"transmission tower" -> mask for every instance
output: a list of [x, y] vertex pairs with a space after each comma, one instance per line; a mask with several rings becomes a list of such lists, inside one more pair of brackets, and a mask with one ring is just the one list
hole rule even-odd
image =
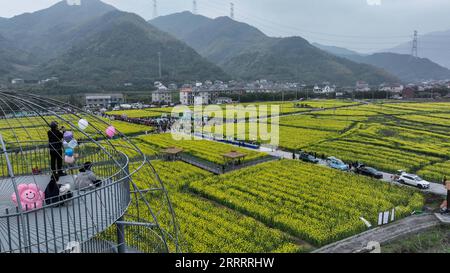
[[159, 78], [161, 81], [162, 77], [162, 71], [161, 56], [161, 52], [158, 52], [158, 66]]
[[153, 0], [153, 19], [157, 17], [158, 17], [157, 4], [157, 0]]
[[417, 58], [418, 56], [418, 31], [416, 31], [418, 30], [414, 31], [414, 36], [412, 46], [412, 56]]
[[198, 12], [197, 5], [197, 1], [195, 0], [193, 0], [193, 5], [192, 10], [193, 14], [197, 14]]
[[230, 5], [230, 18], [234, 20], [235, 18], [234, 7], [234, 3], [231, 2]]

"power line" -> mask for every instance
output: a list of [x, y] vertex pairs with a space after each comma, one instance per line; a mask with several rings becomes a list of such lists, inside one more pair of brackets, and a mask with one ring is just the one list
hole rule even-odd
[[192, 13], [194, 14], [198, 14], [198, 12], [197, 1], [195, 0], [193, 0], [192, 7]]
[[[306, 36], [307, 39], [322, 43], [329, 44], [336, 46], [348, 47], [350, 43], [357, 46], [351, 46], [351, 48], [365, 50], [369, 50], [373, 51], [383, 47], [388, 48], [401, 44], [413, 43], [414, 36], [406, 35], [380, 36], [345, 35], [335, 34], [312, 31], [307, 30], [293, 26], [288, 26], [275, 22], [271, 21], [266, 18], [262, 18], [245, 12], [245, 11], [240, 10], [240, 18], [250, 23], [256, 24], [275, 33], [285, 33], [287, 28], [294, 30], [298, 33], [294, 35]], [[207, 10], [208, 9], [217, 14], [224, 14], [223, 3], [221, 0], [210, 0], [203, 3]], [[421, 49], [431, 49], [436, 47], [436, 42], [428, 42], [429, 46], [421, 47]], [[442, 35], [434, 35], [432, 34], [428, 36], [439, 37], [446, 37], [450, 38], [450, 36]], [[371, 45], [375, 46], [370, 48], [363, 46], [369, 46]], [[377, 41], [371, 40], [376, 39]]]
[[231, 2], [230, 5], [230, 18], [234, 20], [235, 18], [234, 5], [235, 4]]
[[[313, 31], [295, 26], [289, 25], [280, 24], [279, 22], [272, 21], [264, 17], [259, 17], [253, 14], [248, 13], [244, 10], [240, 10], [240, 14], [247, 14], [249, 18], [262, 22], [268, 23], [272, 25], [276, 25], [285, 29], [290, 29], [306, 33], [314, 34], [318, 35], [325, 36], [337, 37], [345, 39], [378, 39], [376, 40], [382, 39], [405, 38], [410, 38], [410, 35], [402, 35], [380, 36], [373, 36], [351, 35], [329, 33]], [[215, 4], [217, 8], [221, 8], [218, 6], [223, 6], [223, 3], [219, 0], [209, 0], [207, 4]]]
[[[356, 36], [352, 38], [348, 37], [344, 39], [351, 39], [349, 40], [338, 40], [335, 38], [326, 37], [322, 34], [323, 35], [313, 34], [307, 34], [309, 38], [314, 38], [314, 40], [319, 40], [322, 42], [330, 42], [334, 44], [339, 43], [345, 43], [360, 44], [371, 45], [376, 44], [381, 45], [385, 45], [386, 47], [405, 42], [404, 40], [396, 42], [391, 41], [387, 42], [379, 41], [368, 41], [364, 38], [356, 38]], [[255, 22], [259, 25], [275, 33], [285, 32], [286, 28], [275, 23], [271, 23], [267, 20], [261, 19], [256, 18], [258, 17], [251, 17], [242, 15], [246, 13], [240, 11], [240, 18], [247, 20], [247, 22]], [[215, 13], [223, 13], [223, 9], [215, 5], [211, 0], [204, 3], [204, 6], [207, 7]], [[298, 30], [295, 32], [301, 32], [295, 35], [302, 35], [303, 37], [302, 31], [296, 28], [292, 28]], [[413, 37], [405, 35], [401, 37], [406, 37], [411, 39]], [[334, 35], [336, 37], [340, 37], [335, 35]]]
[[153, 18], [154, 20], [157, 16], [158, 18], [157, 4], [157, 0], [153, 0]]
[[161, 52], [158, 52], [158, 60], [159, 66], [158, 64], [159, 74], [159, 78], [161, 81], [162, 77], [162, 72], [161, 57]]

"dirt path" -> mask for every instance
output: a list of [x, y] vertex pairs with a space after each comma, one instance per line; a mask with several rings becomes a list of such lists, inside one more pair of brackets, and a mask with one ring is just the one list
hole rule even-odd
[[440, 222], [434, 214], [420, 214], [422, 215], [411, 216], [385, 226], [375, 228], [359, 234], [323, 247], [314, 251], [314, 253], [351, 253], [366, 246], [368, 242], [375, 241], [383, 244], [399, 238], [406, 235], [419, 232], [429, 228], [440, 224]]

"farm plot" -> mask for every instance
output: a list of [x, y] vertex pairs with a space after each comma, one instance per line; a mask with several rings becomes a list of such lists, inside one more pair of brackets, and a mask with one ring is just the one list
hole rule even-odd
[[449, 127], [450, 130], [450, 114], [441, 114], [440, 116], [422, 115], [411, 115], [403, 116], [400, 118], [409, 121], [417, 122], [426, 124], [443, 126], [444, 127]]
[[401, 103], [389, 104], [385, 104], [388, 108], [404, 110], [410, 110], [420, 112], [427, 112], [431, 113], [438, 112], [444, 112], [449, 113], [450, 111], [450, 103], [446, 102], [437, 102], [433, 103]]
[[146, 144], [151, 146], [158, 150], [173, 147], [183, 148], [185, 152], [199, 158], [218, 164], [224, 164], [223, 154], [229, 153], [231, 151], [236, 151], [246, 155], [244, 162], [251, 161], [265, 156], [265, 154], [220, 143], [204, 140], [174, 140], [171, 134], [160, 134], [156, 135], [142, 136], [138, 138]]
[[[47, 131], [49, 130], [49, 125], [52, 121], [56, 121], [67, 130], [73, 131], [75, 139], [80, 140], [87, 139], [86, 134], [93, 138], [105, 138], [105, 131], [108, 126], [112, 125], [120, 132], [126, 135], [132, 135], [151, 132], [155, 130], [153, 127], [106, 119], [105, 118], [93, 119], [89, 117], [86, 117], [89, 123], [89, 127], [84, 131], [77, 129], [79, 119], [85, 117], [81, 115], [79, 117], [70, 115], [63, 115], [61, 120], [54, 117], [44, 117], [44, 119], [35, 117], [11, 119], [7, 120], [2, 120], [0, 131], [6, 143], [13, 145], [18, 142], [21, 142], [22, 146], [26, 146], [29, 143], [33, 143], [29, 145], [35, 145], [40, 142], [44, 143], [48, 141]], [[5, 126], [9, 126], [7, 130]]]
[[170, 114], [173, 108], [171, 107], [167, 107], [169, 108], [153, 108], [141, 109], [123, 110], [106, 112], [107, 115], [112, 116], [125, 116], [129, 118], [159, 118], [164, 114]]
[[[180, 229], [181, 239], [185, 247], [184, 252], [203, 253], [257, 253], [280, 252], [296, 252], [309, 250], [310, 245], [306, 244], [301, 245], [294, 243], [294, 238], [279, 230], [270, 228], [254, 219], [191, 193], [182, 190], [190, 181], [201, 180], [213, 175], [195, 167], [181, 162], [169, 162], [153, 161], [154, 165], [168, 189]], [[136, 178], [134, 179], [139, 187], [143, 188], [147, 186], [144, 180], [149, 178], [138, 173]], [[144, 169], [142, 173], [148, 173]], [[170, 222], [164, 222], [163, 226]], [[170, 217], [159, 217], [165, 219]]]
[[[312, 145], [330, 138], [339, 136], [338, 132], [309, 129], [307, 128], [299, 128], [280, 125], [279, 128], [279, 147], [283, 149], [292, 150], [297, 150]], [[263, 144], [268, 144], [271, 140], [267, 140], [269, 135], [276, 134], [272, 130], [272, 126], [269, 124], [264, 131], [259, 129], [257, 123], [252, 123], [253, 125], [247, 123], [245, 126], [245, 132], [244, 137], [237, 134], [237, 126], [235, 123], [232, 135], [239, 140], [251, 141]], [[215, 126], [206, 126], [202, 129], [204, 133], [217, 135], [218, 133], [217, 126], [223, 126], [222, 133], [226, 134], [227, 130], [225, 125], [219, 125]], [[248, 127], [255, 126], [257, 128], [255, 132]]]
[[424, 167], [418, 171], [418, 174], [425, 179], [431, 181], [438, 183], [441, 183], [444, 177], [448, 179], [450, 179], [450, 161], [444, 161], [446, 162], [441, 162], [429, 165]]
[[306, 148], [326, 140], [340, 136], [337, 132], [333, 132], [317, 130], [309, 129], [298, 128], [294, 128], [286, 126], [280, 126], [280, 142], [279, 146], [284, 149], [291, 150], [297, 150]]
[[353, 175], [318, 166], [313, 166], [296, 161], [284, 160], [276, 162], [265, 163], [221, 176], [208, 178], [204, 180], [191, 183], [189, 188], [195, 192], [265, 223], [319, 246], [350, 236], [367, 229], [359, 217], [363, 217], [373, 223], [377, 220], [378, 212], [394, 208], [397, 208], [397, 218], [405, 217], [414, 210], [422, 208], [424, 200], [421, 194], [409, 189], [399, 187], [367, 178]]
[[376, 124], [365, 124], [360, 126], [357, 130], [341, 139], [349, 141], [372, 144], [375, 144], [410, 152], [412, 156], [415, 154], [421, 154], [439, 157], [444, 157], [448, 155], [450, 146], [450, 136], [430, 132], [426, 131], [422, 131], [419, 127], [415, 129], [404, 128], [392, 125]]
[[306, 148], [310, 151], [316, 152], [320, 155], [322, 154], [326, 156], [334, 156], [338, 157], [346, 162], [353, 162], [357, 161], [379, 169], [384, 171], [397, 172], [398, 170], [413, 171], [433, 162], [439, 161], [439, 158], [424, 155], [414, 154], [393, 148], [383, 147], [374, 142], [373, 144], [366, 143], [362, 143], [340, 140], [328, 141]]
[[330, 117], [325, 116], [303, 115], [299, 115], [297, 116], [292, 116], [280, 117], [279, 124], [285, 126], [314, 129], [324, 131], [328, 131], [337, 132], [342, 131], [349, 127], [352, 123], [352, 121], [341, 120]]

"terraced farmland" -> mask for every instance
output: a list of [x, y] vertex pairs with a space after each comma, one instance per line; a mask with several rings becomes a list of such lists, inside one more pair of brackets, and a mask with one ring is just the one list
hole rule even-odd
[[[270, 228], [262, 223], [250, 217], [189, 192], [185, 191], [185, 187], [192, 181], [213, 177], [210, 173], [181, 162], [167, 162], [155, 161], [153, 164], [168, 188], [180, 229], [183, 244], [187, 252], [202, 253], [231, 253], [235, 252], [242, 253], [294, 252], [305, 251], [311, 248], [308, 244], [295, 242], [294, 238], [281, 230]], [[137, 176], [136, 181], [139, 186], [146, 188], [144, 180], [149, 178], [144, 176]], [[141, 173], [149, 173], [144, 171]]]
[[230, 145], [204, 140], [184, 140], [178, 141], [173, 139], [171, 134], [160, 134], [156, 135], [150, 135], [137, 138], [146, 144], [155, 148], [153, 149], [159, 150], [171, 147], [176, 147], [184, 149], [184, 152], [213, 163], [220, 164], [224, 164], [224, 160], [223, 155], [232, 151], [236, 151], [246, 155], [244, 162], [254, 160], [265, 156], [265, 154], [254, 151], [231, 146]]
[[423, 207], [423, 198], [420, 194], [405, 188], [401, 188], [363, 177], [345, 173], [319, 166], [313, 166], [296, 161], [284, 160], [273, 163], [266, 163], [220, 176], [208, 178], [204, 180], [191, 183], [189, 187], [192, 191], [252, 217], [270, 226], [278, 228], [318, 246], [344, 238], [365, 230], [365, 224], [358, 218], [363, 217], [373, 223], [377, 221], [378, 213], [396, 207], [398, 217], [404, 217], [414, 210]]

